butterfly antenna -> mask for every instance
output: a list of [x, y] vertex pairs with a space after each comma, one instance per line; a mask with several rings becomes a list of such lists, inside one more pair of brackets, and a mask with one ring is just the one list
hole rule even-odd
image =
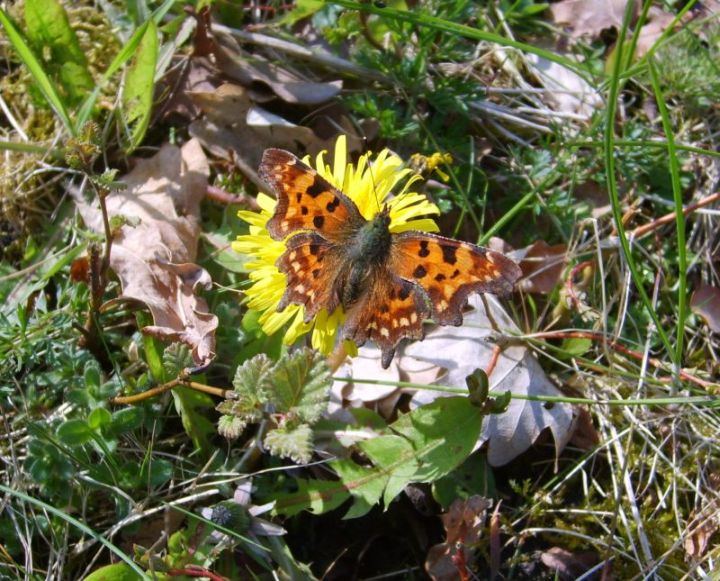
[[375, 177], [374, 177], [372, 161], [368, 155], [368, 170], [371, 176], [373, 190], [376, 200], [377, 207], [379, 212], [385, 211], [386, 206], [387, 208], [387, 203], [381, 206], [380, 197], [377, 190]]

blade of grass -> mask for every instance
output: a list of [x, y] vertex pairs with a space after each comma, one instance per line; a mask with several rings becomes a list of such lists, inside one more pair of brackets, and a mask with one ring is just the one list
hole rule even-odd
[[11, 44], [18, 57], [27, 68], [34, 80], [38, 89], [72, 136], [76, 136], [76, 127], [70, 118], [64, 102], [33, 52], [4, 10], [0, 7], [0, 23], [4, 28]]
[[89, 527], [80, 521], [70, 516], [61, 510], [47, 503], [22, 492], [10, 488], [0, 484], [0, 491], [21, 500], [32, 504], [44, 510], [53, 514], [84, 533], [103, 545], [116, 555], [130, 567], [142, 580], [151, 580], [140, 567], [126, 554], [119, 548]]
[[[634, 147], [645, 147], [666, 148], [668, 143], [664, 140], [614, 140], [615, 147], [621, 146]], [[676, 150], [689, 152], [712, 157], [720, 158], [720, 151], [716, 151], [687, 145], [675, 142], [674, 146]], [[565, 143], [566, 146], [579, 148], [588, 147], [604, 147], [604, 142], [591, 140], [589, 141], [573, 141]]]
[[[691, 396], [677, 396], [650, 398], [616, 399], [598, 399], [564, 396], [532, 395], [511, 393], [511, 398], [519, 400], [574, 404], [583, 405], [636, 406], [656, 406], [695, 405], [713, 408], [720, 407], [720, 397], [713, 395]], [[468, 395], [468, 387], [458, 387], [435, 384], [431, 385], [401, 381], [357, 378], [353, 377], [351, 382], [372, 385], [383, 385], [463, 395]], [[490, 390], [487, 394], [491, 397], [503, 397], [504, 393]], [[347, 382], [348, 377], [333, 377], [333, 380]]]
[[[133, 57], [140, 42], [144, 36], [150, 20], [137, 28], [125, 45], [108, 67], [93, 91], [83, 103], [78, 112], [77, 117], [77, 126], [82, 127], [89, 119], [96, 101], [102, 89], [113, 75]], [[166, 1], [153, 12], [152, 19], [156, 24], [159, 23], [176, 2], [178, 0], [164, 0]]]
[[658, 49], [674, 31], [676, 25], [681, 22], [687, 12], [689, 12], [698, 2], [698, 0], [689, 0], [679, 11], [670, 23], [666, 27], [648, 50], [634, 65], [622, 73], [623, 78], [630, 78], [643, 69], [647, 61], [651, 60]]
[[545, 191], [551, 184], [557, 180], [558, 176], [553, 172], [544, 180], [533, 188], [519, 200], [482, 235], [478, 241], [479, 246], [487, 243], [491, 237], [495, 236], [497, 232], [501, 230], [529, 205], [539, 192]]
[[43, 51], [49, 51], [51, 57], [46, 64], [48, 70], [62, 87], [69, 106], [77, 105], [93, 89], [94, 81], [88, 67], [87, 58], [81, 47], [77, 36], [70, 23], [67, 13], [58, 0], [25, 0], [24, 10], [26, 35], [35, 47], [43, 46]]
[[16, 151], [17, 152], [39, 154], [44, 154], [49, 150], [44, 146], [40, 146], [29, 143], [24, 143], [0, 140], [0, 150]]
[[134, 60], [127, 72], [122, 99], [122, 110], [130, 135], [125, 148], [127, 152], [133, 151], [141, 142], [149, 125], [153, 102], [154, 90], [154, 81], [158, 55], [158, 30], [152, 18], [148, 23], [144, 34], [138, 46]]
[[638, 293], [654, 324], [658, 334], [667, 352], [671, 357], [675, 365], [680, 366], [675, 357], [675, 352], [645, 289], [632, 253], [623, 222], [622, 210], [620, 205], [619, 192], [616, 176], [614, 151], [615, 125], [617, 106], [621, 88], [621, 74], [624, 61], [623, 52], [629, 24], [632, 17], [633, 4], [628, 2], [618, 38], [615, 59], [611, 73], [608, 95], [604, 137], [604, 153], [607, 177], [606, 181], [616, 228], [623, 255]]
[[352, 0], [331, 0], [331, 4], [336, 4], [347, 8], [382, 16], [459, 35], [473, 40], [490, 42], [517, 49], [522, 52], [535, 54], [550, 61], [555, 62], [573, 71], [587, 81], [591, 79], [592, 73], [580, 63], [541, 48], [517, 41], [492, 32], [483, 31], [472, 27], [456, 23], [424, 13], [411, 10], [401, 10], [385, 7], [380, 7], [378, 2], [356, 2]]
[[677, 326], [675, 353], [676, 365], [679, 366], [682, 360], [685, 325], [687, 314], [687, 264], [685, 226], [685, 217], [683, 211], [682, 189], [680, 182], [680, 169], [672, 126], [668, 110], [660, 84], [657, 71], [653, 60], [648, 60], [651, 81], [666, 138], [667, 148], [670, 164], [670, 173], [676, 216], [676, 234], [678, 257], [678, 303]]
[[147, 29], [148, 23], [146, 23], [138, 28], [108, 67], [92, 92], [83, 103], [78, 111], [77, 118], [77, 123], [80, 128], [86, 123], [92, 114], [92, 110], [100, 93], [111, 77], [127, 62], [131, 59], [135, 52]]

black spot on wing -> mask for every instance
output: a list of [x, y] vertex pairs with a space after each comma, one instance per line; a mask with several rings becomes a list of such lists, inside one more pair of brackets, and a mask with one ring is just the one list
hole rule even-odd
[[328, 212], [333, 213], [337, 208], [340, 204], [340, 199], [336, 196], [335, 196], [332, 201], [327, 204], [326, 208]]
[[316, 244], [311, 244], [309, 247], [309, 251], [311, 255], [315, 256], [319, 253], [320, 247], [320, 245]]
[[323, 227], [324, 223], [324, 217], [322, 216], [315, 216], [313, 219], [313, 223], [315, 227], [319, 229]]
[[422, 258], [427, 257], [430, 253], [429, 249], [428, 248], [428, 241], [423, 239], [420, 243], [420, 249], [417, 256], [424, 257]]
[[437, 282], [441, 282], [445, 280], [446, 278], [445, 274], [439, 273], [434, 277]]
[[423, 265], [418, 265], [415, 269], [413, 273], [413, 277], [419, 279], [424, 277], [427, 273], [427, 271]]
[[459, 277], [460, 271], [457, 269], [456, 268], [450, 278], [453, 279], [457, 278], [458, 275]]
[[399, 298], [404, 301], [405, 300], [409, 297], [411, 290], [411, 288], [409, 284], [404, 284], [401, 289], [399, 293]]
[[457, 247], [451, 245], [445, 244], [441, 244], [441, 247], [443, 255], [443, 259], [445, 263], [450, 264], [455, 264], [457, 260], [456, 253]]
[[307, 215], [309, 212], [308, 208], [305, 206], [301, 206], [301, 214], [303, 215]]
[[317, 279], [320, 275], [321, 274], [321, 270], [319, 269], [314, 269], [313, 271], [312, 269], [312, 274], [313, 278]]
[[296, 195], [296, 199], [297, 203], [300, 203], [302, 199], [302, 192], [297, 192]]
[[320, 177], [316, 175], [313, 184], [307, 189], [307, 193], [310, 197], [315, 198], [327, 191], [327, 186], [325, 182]]

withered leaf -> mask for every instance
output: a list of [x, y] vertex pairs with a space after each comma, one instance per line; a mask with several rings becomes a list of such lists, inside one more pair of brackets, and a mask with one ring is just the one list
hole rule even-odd
[[[199, 366], [209, 363], [214, 356], [217, 317], [210, 313], [206, 301], [196, 294], [202, 288], [209, 288], [212, 282], [209, 274], [195, 263], [200, 228], [199, 217], [199, 204], [205, 193], [209, 172], [208, 162], [198, 141], [193, 139], [180, 148], [165, 144], [153, 158], [140, 160], [132, 171], [120, 179], [128, 186], [107, 196], [106, 202], [110, 218], [117, 216], [128, 218], [113, 240], [110, 266], [120, 280], [123, 292], [116, 300], [137, 300], [148, 306], [155, 324], [142, 329], [144, 333], [170, 340], [184, 343], [191, 347], [194, 362]], [[78, 208], [87, 226], [97, 232], [103, 232], [102, 216], [98, 207], [78, 200]]]

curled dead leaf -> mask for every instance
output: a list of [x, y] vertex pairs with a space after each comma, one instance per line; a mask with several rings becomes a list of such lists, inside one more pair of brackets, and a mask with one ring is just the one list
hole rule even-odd
[[256, 54], [252, 55], [243, 50], [235, 39], [228, 33], [215, 29], [213, 33], [216, 44], [215, 51], [218, 66], [226, 75], [240, 83], [250, 90], [254, 101], [261, 103], [277, 97], [290, 104], [303, 105], [316, 105], [324, 103], [337, 96], [342, 91], [342, 81], [336, 81], [324, 83], [306, 81], [282, 67]]
[[454, 501], [447, 513], [443, 514], [441, 518], [446, 532], [446, 541], [430, 548], [426, 558], [425, 567], [426, 571], [434, 581], [453, 581], [459, 578], [462, 573], [459, 569], [471, 565], [474, 560], [471, 547], [480, 537], [484, 527], [490, 503], [488, 499], [480, 496], [473, 496], [467, 499], [458, 499]]
[[[143, 332], [166, 339], [183, 342], [191, 347], [194, 361], [198, 366], [207, 365], [214, 356], [217, 317], [211, 314], [205, 300], [196, 294], [199, 290], [210, 287], [212, 283], [209, 273], [194, 263], [200, 231], [199, 218], [199, 204], [205, 193], [209, 171], [207, 160], [198, 141], [193, 139], [180, 148], [165, 144], [153, 158], [140, 160], [132, 171], [120, 179], [128, 187], [111, 193], [106, 199], [109, 216], [131, 218], [118, 231], [112, 245], [110, 268], [118, 275], [123, 291], [116, 300], [138, 300], [149, 308], [155, 324], [145, 328]], [[88, 228], [103, 233], [102, 216], [98, 207], [89, 205], [78, 198], [78, 208]]]
[[[549, 5], [555, 24], [566, 26], [570, 30], [570, 34], [575, 37], [587, 36], [598, 37], [602, 31], [611, 28], [620, 29], [628, 0], [563, 0]], [[633, 4], [633, 20], [638, 16], [640, 3], [635, 0], [631, 0]]]
[[576, 579], [582, 575], [599, 562], [599, 557], [596, 552], [592, 551], [573, 552], [559, 547], [553, 547], [541, 554], [541, 560], [544, 565], [553, 571], [557, 575], [559, 579], [568, 581]]
[[713, 332], [720, 333], [720, 288], [701, 283], [693, 293], [690, 302], [690, 306], [692, 311], [702, 317]]
[[520, 261], [523, 277], [518, 283], [518, 288], [524, 292], [533, 293], [547, 294], [553, 291], [562, 278], [562, 274], [567, 262], [567, 248], [564, 244], [548, 245], [544, 240], [538, 240], [524, 250], [524, 255]]

